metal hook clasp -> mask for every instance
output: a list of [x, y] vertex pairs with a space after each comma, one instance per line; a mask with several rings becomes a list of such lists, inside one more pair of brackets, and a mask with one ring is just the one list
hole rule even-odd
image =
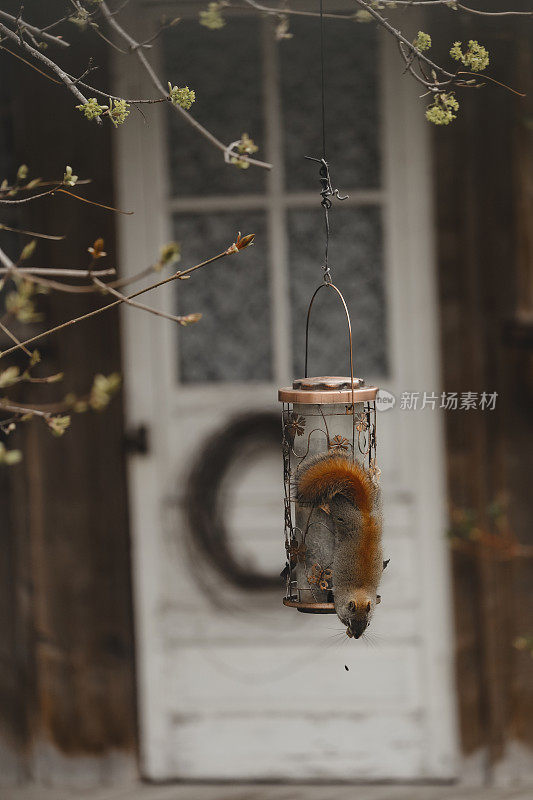
[[305, 158], [316, 162], [320, 164], [319, 174], [320, 176], [320, 183], [322, 188], [320, 193], [322, 198], [321, 205], [328, 210], [332, 207], [331, 197], [335, 197], [341, 201], [348, 199], [349, 195], [341, 196], [338, 188], [333, 188], [329, 171], [329, 167], [328, 164], [324, 158], [319, 159], [306, 156]]

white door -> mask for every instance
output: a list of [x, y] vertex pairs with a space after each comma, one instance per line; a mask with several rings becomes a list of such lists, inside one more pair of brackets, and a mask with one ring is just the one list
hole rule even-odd
[[[121, 218], [121, 265], [131, 274], [152, 261], [160, 246], [173, 237], [181, 241], [184, 267], [227, 248], [238, 230], [257, 233], [255, 247], [197, 273], [175, 293], [167, 288], [151, 299], [168, 311], [203, 312], [203, 322], [187, 330], [128, 308], [124, 312], [128, 424], [149, 427], [149, 453], [130, 458], [130, 486], [143, 774], [150, 779], [410, 779], [454, 777], [455, 738], [448, 571], [444, 534], [442, 441], [438, 411], [392, 410], [378, 419], [378, 455], [385, 498], [385, 552], [392, 559], [382, 581], [382, 601], [372, 625], [374, 646], [347, 640], [336, 617], [310, 617], [281, 606], [282, 590], [270, 585], [283, 566], [281, 456], [274, 442], [272, 414], [278, 414], [277, 388], [302, 375], [305, 308], [321, 276], [323, 241], [316, 166], [302, 157], [320, 153], [318, 30], [316, 20], [298, 19], [292, 24], [295, 38], [276, 43], [268, 20], [240, 15], [219, 31], [208, 31], [189, 19], [158, 40], [157, 66], [163, 78], [197, 89], [196, 115], [229, 143], [245, 130], [262, 146], [260, 155], [276, 163], [273, 172], [230, 168], [169, 109], [155, 106], [146, 124], [137, 114], [120, 130], [118, 153], [119, 205], [135, 210], [134, 218]], [[333, 209], [330, 259], [333, 275], [352, 309], [357, 374], [394, 392], [439, 390], [428, 136], [415, 86], [402, 74], [393, 46], [379, 37], [373, 25], [328, 24], [328, 139], [333, 182], [350, 198]], [[340, 310], [321, 299], [311, 343], [311, 373], [346, 374], [345, 336]], [[151, 87], [128, 60], [128, 72], [117, 76], [121, 96], [149, 96]]]

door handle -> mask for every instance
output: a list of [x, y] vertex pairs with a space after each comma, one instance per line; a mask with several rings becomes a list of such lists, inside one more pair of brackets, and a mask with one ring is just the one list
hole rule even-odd
[[149, 451], [149, 432], [147, 427], [143, 422], [137, 426], [126, 430], [124, 436], [123, 441], [124, 451], [129, 455], [147, 455]]

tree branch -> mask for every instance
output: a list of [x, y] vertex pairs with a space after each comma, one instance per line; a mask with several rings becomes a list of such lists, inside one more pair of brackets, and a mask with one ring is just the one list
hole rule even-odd
[[[93, 271], [86, 269], [82, 269], [35, 267], [18, 267], [17, 269], [20, 274], [51, 276], [85, 278], [94, 276], [116, 275], [116, 268], [109, 268]], [[13, 271], [6, 267], [0, 267], [0, 275], [4, 274]]]
[[31, 352], [27, 349], [10, 329], [5, 326], [0, 319], [0, 329], [15, 343], [21, 347], [25, 354], [31, 357]]
[[[183, 279], [195, 271], [216, 261], [228, 256], [242, 248], [232, 245], [231, 247], [213, 257], [183, 271], [178, 271], [172, 275], [132, 294], [124, 297], [124, 299], [118, 299], [102, 307], [75, 318], [69, 320], [52, 328], [38, 334], [0, 353], [0, 359], [36, 341], [46, 337], [54, 333], [97, 315], [103, 312], [135, 298], [145, 293], [174, 281]], [[0, 261], [2, 254], [0, 249]]]
[[112, 295], [118, 298], [122, 301], [131, 306], [177, 323], [181, 325], [185, 325], [187, 324], [183, 317], [169, 314], [135, 301], [119, 292], [110, 285], [94, 277], [94, 272], [91, 276], [95, 285], [104, 292]]
[[69, 43], [59, 37], [49, 34], [43, 30], [33, 25], [28, 23], [20, 17], [16, 17], [0, 9], [0, 19], [4, 19], [18, 26], [29, 31], [42, 39], [63, 47], [70, 47]]
[[[0, 32], [16, 44], [17, 46], [22, 48], [36, 60], [42, 63], [55, 73], [66, 86], [82, 104], [87, 104], [87, 98], [81, 93], [67, 73], [52, 60], [45, 56], [42, 52], [28, 44], [23, 38], [22, 35], [18, 36], [17, 34], [2, 23], [0, 23]], [[100, 116], [94, 118], [100, 125], [102, 121]]]
[[[390, 6], [391, 8], [400, 7], [411, 7], [423, 6], [427, 7], [436, 6], [443, 6], [448, 8], [452, 11], [456, 9], [451, 5], [450, 0], [379, 0], [383, 6]], [[533, 11], [503, 11], [493, 12], [478, 10], [464, 5], [456, 1], [455, 7], [469, 13], [482, 16], [494, 17], [507, 16], [533, 16]]]
[[48, 411], [43, 411], [36, 408], [22, 406], [17, 403], [10, 401], [6, 401], [0, 397], [0, 409], [23, 415], [27, 414], [36, 415], [47, 419], [51, 416], [52, 412]]
[[398, 30], [391, 25], [389, 21], [364, 0], [353, 0], [363, 10], [367, 11], [379, 24], [399, 41], [403, 43], [416, 57], [441, 74], [450, 79], [455, 79], [455, 74], [447, 71], [432, 61], [418, 49]]
[[[153, 85], [164, 98], [168, 98], [168, 93], [151, 65], [148, 61], [138, 42], [118, 23], [104, 0], [100, 4], [102, 14], [112, 29], [127, 43], [130, 50], [134, 52], [147, 73]], [[227, 146], [196, 120], [189, 112], [177, 105], [172, 105], [173, 109], [178, 113], [205, 138], [218, 149], [224, 153], [228, 150]], [[263, 168], [270, 169], [272, 165], [243, 154], [239, 154], [239, 159]]]
[[[253, 0], [243, 0], [243, 2], [257, 10], [270, 15], [288, 15], [314, 17], [320, 17], [320, 12], [299, 10], [288, 8], [281, 6], [277, 8], [263, 5]], [[324, 18], [344, 20], [355, 20], [355, 14], [337, 14], [324, 12], [323, 16]], [[235, 5], [230, 3], [225, 7], [232, 8], [242, 8], [242, 5]]]

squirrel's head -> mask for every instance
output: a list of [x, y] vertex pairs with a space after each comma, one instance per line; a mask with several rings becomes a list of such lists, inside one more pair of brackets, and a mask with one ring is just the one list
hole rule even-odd
[[368, 589], [362, 588], [356, 589], [343, 589], [335, 591], [335, 608], [338, 616], [342, 623], [347, 626], [347, 634], [357, 639], [362, 635], [368, 626], [376, 604], [378, 602], [376, 594], [372, 594]]

